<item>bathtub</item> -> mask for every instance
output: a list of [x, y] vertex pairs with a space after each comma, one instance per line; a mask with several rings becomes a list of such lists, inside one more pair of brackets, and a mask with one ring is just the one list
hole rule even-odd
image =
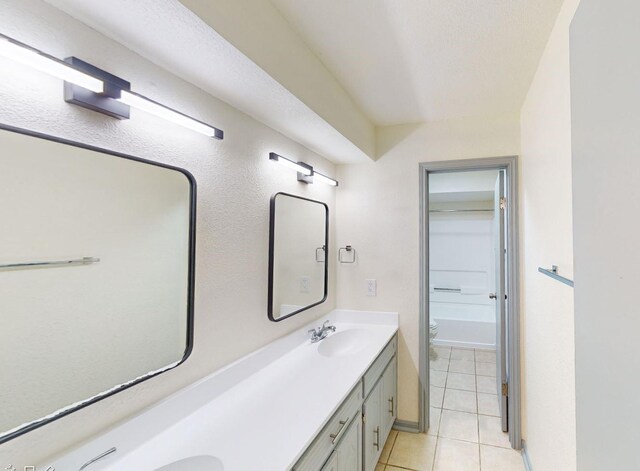
[[434, 345], [453, 346], [468, 348], [495, 349], [496, 339], [495, 304], [488, 298], [488, 292], [477, 292], [472, 294], [455, 292], [441, 292], [430, 290], [429, 316], [431, 321], [435, 321], [438, 325], [438, 333], [433, 342]]

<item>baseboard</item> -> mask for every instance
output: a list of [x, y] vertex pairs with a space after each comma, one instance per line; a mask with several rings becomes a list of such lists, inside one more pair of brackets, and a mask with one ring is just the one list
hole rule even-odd
[[521, 451], [525, 469], [525, 471], [533, 471], [533, 468], [529, 457], [525, 440], [522, 440], [522, 451]]
[[396, 419], [393, 426], [394, 430], [412, 433], [419, 433], [419, 424], [416, 422]]

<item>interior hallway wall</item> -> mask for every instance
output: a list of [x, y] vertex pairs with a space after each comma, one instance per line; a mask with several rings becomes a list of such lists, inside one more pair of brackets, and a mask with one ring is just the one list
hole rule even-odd
[[[399, 347], [399, 420], [418, 421], [419, 279], [419, 162], [517, 155], [520, 147], [518, 119], [516, 115], [482, 119], [463, 119], [430, 123], [422, 125], [403, 125], [379, 129], [378, 148], [380, 157], [376, 162], [338, 166], [340, 185], [337, 195], [336, 240], [338, 246], [352, 245], [357, 252], [357, 264], [337, 264], [337, 303], [341, 308], [398, 311], [400, 324]], [[377, 297], [366, 296], [366, 279], [378, 279]]]
[[[62, 81], [5, 60], [0, 61], [0, 122], [50, 134], [185, 168], [195, 176], [198, 184], [194, 351], [185, 364], [0, 446], [0, 463], [5, 466], [11, 463], [18, 468], [41, 461], [96, 434], [232, 361], [312, 321], [335, 307], [335, 264], [331, 265], [328, 302], [283, 322], [274, 323], [267, 320], [267, 294], [269, 199], [274, 192], [284, 191], [328, 202], [330, 210], [330, 246], [334, 248], [335, 187], [320, 184], [306, 185], [297, 182], [295, 173], [269, 160], [268, 153], [272, 151], [305, 161], [329, 175], [334, 174], [334, 164], [171, 74], [40, 0], [0, 0], [0, 31], [58, 57], [76, 56], [130, 81], [134, 90], [225, 130], [225, 140], [217, 141], [132, 109], [132, 120], [120, 121], [63, 102]], [[334, 251], [329, 258], [335, 260]]]
[[575, 274], [576, 394], [577, 462], [579, 471], [640, 470], [638, 447], [640, 440], [640, 406], [637, 392], [640, 385], [640, 349], [639, 345], [640, 319], [637, 295], [640, 284], [640, 262], [638, 204], [640, 200], [640, 56], [638, 49], [640, 42], [640, 3], [636, 0], [620, 0], [606, 1], [582, 0], [571, 26], [571, 79], [573, 167]]
[[576, 469], [574, 317], [573, 289], [539, 273], [536, 268], [557, 265], [562, 275], [573, 278], [570, 79], [569, 46], [569, 25], [580, 0], [566, 0], [557, 19], [521, 112], [521, 217], [521, 324], [523, 435], [533, 470], [546, 470], [571, 471]]

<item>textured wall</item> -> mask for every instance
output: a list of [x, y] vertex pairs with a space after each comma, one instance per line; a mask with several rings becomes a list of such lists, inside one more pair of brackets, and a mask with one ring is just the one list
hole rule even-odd
[[548, 267], [556, 264], [564, 276], [573, 277], [571, 150], [571, 126], [569, 64], [569, 24], [579, 0], [567, 0], [562, 8], [521, 112], [521, 248], [523, 400], [523, 437], [526, 441], [529, 455], [535, 470], [552, 469], [566, 471], [575, 470], [575, 390], [573, 289], [537, 272], [538, 266]]
[[[411, 421], [418, 421], [418, 357], [419, 341], [418, 330], [419, 308], [419, 162], [516, 155], [519, 149], [519, 131], [517, 116], [506, 116], [493, 119], [466, 119], [437, 122], [419, 126], [409, 125], [379, 129], [378, 149], [382, 155], [377, 162], [339, 166], [340, 190], [337, 195], [337, 246], [353, 245], [359, 258], [356, 264], [341, 264], [337, 267], [338, 305], [346, 309], [386, 310], [399, 312], [400, 333], [399, 344], [399, 419]], [[378, 297], [366, 297], [365, 279], [378, 279]]]
[[280, 323], [269, 322], [266, 315], [267, 285], [269, 197], [277, 191], [287, 191], [327, 202], [330, 208], [330, 228], [334, 227], [335, 189], [326, 185], [304, 185], [297, 182], [294, 173], [268, 160], [268, 152], [273, 151], [306, 161], [331, 175], [334, 171], [333, 165], [287, 138], [190, 85], [52, 7], [38, 0], [0, 0], [0, 31], [59, 57], [74, 55], [131, 81], [135, 90], [224, 129], [225, 141], [215, 141], [134, 110], [130, 121], [118, 121], [63, 102], [61, 81], [4, 60], [0, 62], [3, 78], [0, 84], [0, 122], [39, 131], [186, 168], [194, 175], [198, 183], [198, 199], [195, 328], [195, 346], [191, 357], [183, 366], [0, 446], [0, 463], [12, 463], [18, 467], [42, 460], [102, 430], [239, 357], [295, 329], [335, 307], [335, 266], [331, 267], [330, 296], [327, 303]]

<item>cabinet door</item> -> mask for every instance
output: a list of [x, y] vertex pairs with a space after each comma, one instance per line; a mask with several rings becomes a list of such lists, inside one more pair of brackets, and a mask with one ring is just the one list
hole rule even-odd
[[382, 387], [381, 422], [384, 433], [381, 435], [383, 439], [386, 439], [392, 427], [397, 416], [397, 369], [395, 357], [387, 367], [384, 373], [381, 381], [383, 386]]
[[338, 464], [337, 453], [334, 451], [331, 455], [328, 460], [325, 464], [321, 469], [320, 471], [338, 471]]
[[362, 471], [362, 417], [359, 411], [355, 418], [350, 422], [352, 422], [336, 448], [337, 460], [338, 462], [337, 471]]
[[381, 410], [382, 386], [382, 380], [378, 382], [371, 392], [364, 404], [364, 427], [363, 442], [365, 471], [374, 471], [384, 443], [381, 442], [382, 435], [381, 418], [380, 414]]

